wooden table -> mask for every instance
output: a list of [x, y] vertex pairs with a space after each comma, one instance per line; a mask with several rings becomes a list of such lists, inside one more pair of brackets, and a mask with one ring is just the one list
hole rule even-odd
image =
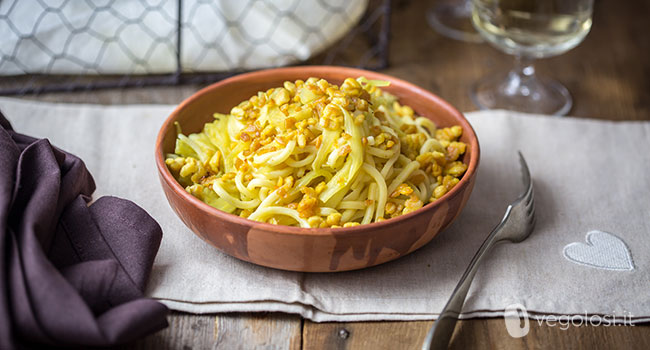
[[[596, 0], [593, 29], [582, 45], [562, 56], [538, 62], [538, 72], [557, 78], [566, 85], [574, 97], [574, 106], [570, 114], [579, 117], [618, 120], [650, 120], [650, 41], [649, 36], [650, 1], [600, 1]], [[194, 315], [171, 313], [169, 328], [131, 345], [132, 349], [202, 349], [207, 348], [230, 349], [301, 349], [340, 348], [388, 349], [419, 348], [432, 322], [382, 322], [314, 323], [295, 315], [271, 313], [265, 314], [242, 314]], [[484, 74], [497, 69], [508, 69], [512, 59], [487, 45], [468, 44], [447, 39], [435, 33], [427, 25], [423, 17], [429, 2], [421, 1], [396, 1], [393, 13], [393, 28], [390, 59], [391, 67], [384, 72], [412, 82], [441, 96], [463, 111], [476, 110], [467, 95], [468, 87]], [[574, 327], [564, 330], [531, 322], [531, 331], [526, 337], [515, 339], [507, 334], [503, 319], [477, 319], [459, 322], [450, 347], [459, 349], [474, 348], [625, 348], [650, 349], [650, 326]], [[177, 103], [197, 90], [197, 86], [136, 89], [121, 91], [104, 91], [69, 94], [52, 94], [33, 97], [42, 100], [99, 103]]]

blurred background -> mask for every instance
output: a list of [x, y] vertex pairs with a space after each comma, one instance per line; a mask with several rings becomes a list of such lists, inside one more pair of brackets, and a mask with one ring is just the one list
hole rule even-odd
[[0, 73], [5, 78], [0, 94], [11, 95], [110, 88], [209, 83], [245, 71], [296, 64], [321, 64], [356, 66], [371, 69], [387, 68], [390, 4], [388, 0], [333, 1], [329, 0], [281, 0], [277, 1], [245, 0], [241, 1], [169, 0], [60, 1], [40, 0], [36, 1], [1, 1], [0, 6]]
[[[496, 70], [507, 70], [512, 64], [512, 58], [486, 44], [454, 40], [435, 31], [428, 23], [426, 13], [436, 2], [421, 0], [378, 0], [356, 1], [331, 0], [241, 1], [160, 0], [136, 1], [69, 1], [61, 0], [15, 1], [0, 1], [0, 95], [55, 101], [95, 103], [178, 103], [205, 85], [240, 72], [283, 65], [310, 64], [327, 64], [352, 66], [381, 71], [409, 81], [441, 96], [462, 111], [477, 110], [468, 95], [469, 87], [481, 77]], [[603, 0], [594, 2], [593, 28], [582, 44], [562, 55], [537, 61], [536, 66], [540, 74], [551, 75], [565, 85], [574, 97], [574, 105], [569, 114], [597, 118], [650, 119], [650, 41], [647, 36], [650, 1], [641, 0], [620, 2]]]

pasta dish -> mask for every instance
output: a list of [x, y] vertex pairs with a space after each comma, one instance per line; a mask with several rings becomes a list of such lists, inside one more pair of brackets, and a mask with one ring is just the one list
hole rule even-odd
[[232, 108], [229, 114], [214, 113], [214, 120], [205, 124], [201, 132], [184, 136], [179, 125], [174, 153], [166, 156], [166, 164], [179, 183], [191, 194], [211, 206], [226, 212], [260, 222], [305, 227], [347, 227], [381, 221], [414, 211], [441, 197], [457, 184], [468, 167], [460, 160], [468, 146], [459, 140], [463, 130], [460, 126], [438, 127], [429, 119], [416, 115], [411, 107], [400, 104], [396, 97], [380, 89], [389, 82], [370, 80], [360, 77], [347, 79], [339, 86], [317, 78], [287, 82], [283, 86], [260, 92]]

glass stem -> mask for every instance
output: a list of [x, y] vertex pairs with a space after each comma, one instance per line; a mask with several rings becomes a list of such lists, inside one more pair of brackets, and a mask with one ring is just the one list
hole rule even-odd
[[514, 68], [509, 72], [507, 82], [504, 88], [507, 95], [529, 96], [534, 89], [534, 87], [537, 83], [537, 79], [535, 75], [535, 69], [533, 64], [534, 60], [528, 57], [517, 55], [515, 58]]

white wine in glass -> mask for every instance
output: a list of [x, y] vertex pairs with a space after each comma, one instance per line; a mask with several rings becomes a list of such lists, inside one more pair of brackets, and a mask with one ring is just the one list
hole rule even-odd
[[572, 101], [568, 90], [558, 82], [538, 78], [532, 63], [534, 59], [559, 55], [575, 47], [583, 40], [590, 30], [592, 21], [593, 0], [473, 0], [472, 22], [480, 34], [491, 44], [504, 52], [515, 56], [515, 67], [509, 72], [485, 77], [475, 84], [470, 93], [473, 102], [483, 109], [506, 109], [534, 113], [564, 115], [571, 109]]

